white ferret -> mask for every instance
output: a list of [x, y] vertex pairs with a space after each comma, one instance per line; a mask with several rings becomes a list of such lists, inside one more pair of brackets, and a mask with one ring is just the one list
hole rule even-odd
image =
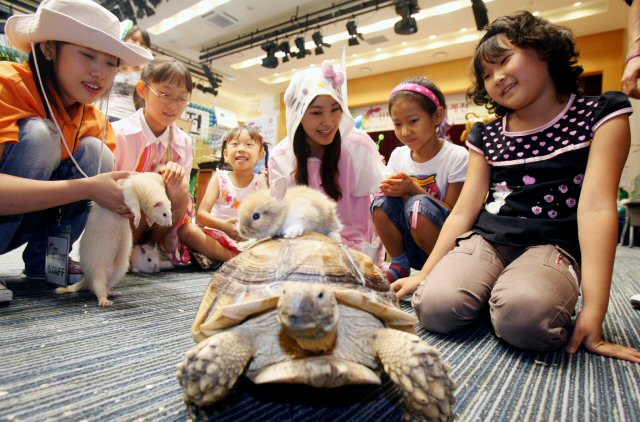
[[138, 273], [156, 273], [164, 270], [173, 269], [174, 267], [173, 263], [169, 260], [165, 260], [161, 259], [158, 245], [144, 244], [141, 244], [133, 246], [131, 254], [131, 260], [130, 271]]
[[[60, 294], [74, 292], [84, 289], [89, 289], [96, 295], [100, 306], [111, 306], [112, 302], [107, 297], [117, 293], [110, 290], [120, 281], [127, 271], [132, 247], [132, 234], [128, 219], [109, 209], [93, 203], [88, 218], [85, 230], [81, 238], [79, 251], [80, 263], [84, 273], [84, 279], [77, 284], [56, 288], [56, 293]], [[150, 227], [154, 222], [162, 226], [172, 226], [171, 204], [166, 194], [162, 176], [156, 173], [137, 173], [122, 181], [124, 202], [134, 216], [133, 221], [135, 228], [139, 224], [142, 210], [145, 214], [148, 223]]]
[[252, 194], [245, 199], [238, 208], [238, 223], [239, 231], [244, 237], [258, 239], [275, 236], [282, 236], [288, 238], [296, 237], [311, 231], [320, 232], [337, 241], [341, 241], [340, 233], [343, 227], [337, 215], [336, 203], [324, 193], [306, 186], [295, 186], [287, 189], [284, 198], [273, 196], [269, 190], [262, 190]]

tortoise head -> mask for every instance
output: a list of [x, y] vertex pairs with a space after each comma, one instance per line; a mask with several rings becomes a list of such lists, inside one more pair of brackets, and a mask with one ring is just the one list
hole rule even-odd
[[285, 284], [277, 306], [277, 317], [285, 333], [295, 341], [302, 349], [310, 351], [326, 351], [335, 345], [338, 317], [337, 301], [334, 290], [329, 285], [291, 282]]

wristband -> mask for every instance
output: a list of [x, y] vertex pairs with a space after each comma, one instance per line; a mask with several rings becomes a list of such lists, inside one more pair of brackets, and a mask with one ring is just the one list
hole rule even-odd
[[640, 51], [630, 54], [626, 59], [625, 65], [626, 64], [627, 64], [633, 59], [637, 57], [640, 57]]

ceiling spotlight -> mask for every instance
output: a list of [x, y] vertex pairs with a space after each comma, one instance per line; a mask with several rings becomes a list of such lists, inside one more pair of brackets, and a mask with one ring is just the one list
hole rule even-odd
[[105, 3], [105, 7], [115, 15], [121, 22], [127, 19], [131, 20], [135, 24], [137, 25], [136, 14], [132, 6], [128, 0], [126, 1], [119, 0], [111, 3]]
[[359, 45], [359, 43], [358, 38], [362, 39], [360, 40], [365, 40], [362, 34], [357, 32], [357, 27], [355, 21], [348, 21], [346, 25], [347, 30], [349, 35], [348, 44], [350, 46], [354, 46]]
[[261, 64], [263, 67], [272, 69], [278, 67], [278, 60], [275, 56], [278, 47], [275, 42], [267, 42], [260, 47], [267, 53], [266, 57], [262, 59], [262, 63]]
[[217, 95], [217, 90], [220, 86], [222, 81], [222, 77], [215, 73], [211, 71], [210, 67], [203, 63], [202, 67], [207, 78], [211, 86], [212, 87], [206, 89], [200, 88], [202, 91], [212, 93], [214, 96]]
[[283, 63], [290, 61], [289, 57], [291, 56], [290, 45], [288, 41], [283, 42], [278, 45], [279, 50], [284, 54], [283, 60], [282, 58]]
[[488, 25], [489, 21], [488, 16], [488, 12], [483, 0], [471, 0], [472, 4], [472, 8], [477, 30], [482, 30]]
[[324, 51], [322, 47], [331, 47], [331, 45], [323, 41], [323, 37], [319, 31], [316, 32], [312, 34], [312, 38], [316, 46], [315, 50], [314, 51], [316, 55], [324, 54]]
[[416, 33], [418, 29], [415, 18], [410, 16], [420, 11], [417, 0], [396, 0], [395, 5], [395, 12], [403, 18], [394, 24], [394, 33], [401, 35], [410, 35]]
[[305, 45], [305, 41], [303, 37], [299, 37], [294, 40], [297, 50], [298, 48], [298, 52], [295, 54], [296, 58], [301, 59], [305, 57], [306, 55], [310, 55], [311, 51], [306, 49]]
[[136, 16], [139, 20], [145, 17], [149, 17], [155, 14], [155, 10], [151, 7], [149, 6], [145, 0], [133, 0], [133, 4], [137, 7]]

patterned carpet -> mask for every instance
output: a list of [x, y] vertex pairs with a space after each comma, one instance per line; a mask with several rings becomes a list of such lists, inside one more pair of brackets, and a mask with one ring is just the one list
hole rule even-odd
[[[283, 421], [399, 421], [403, 415], [400, 393], [386, 376], [381, 386], [353, 386], [330, 390], [320, 390], [304, 386], [278, 385], [254, 385], [243, 378], [224, 403], [211, 409], [187, 409], [181, 401], [181, 389], [175, 378], [175, 366], [192, 343], [190, 327], [210, 274], [186, 271], [167, 272], [157, 276], [128, 275], [118, 287], [122, 294], [111, 309], [100, 309], [91, 293], [57, 296], [46, 283], [28, 282], [20, 275], [22, 264], [17, 253], [0, 256], [0, 275], [14, 292], [14, 301], [0, 310], [0, 421], [183, 421], [189, 419], [228, 421], [278, 420]], [[455, 413], [459, 421], [640, 421], [640, 366], [579, 352], [574, 357], [562, 352], [543, 354], [525, 353], [509, 347], [495, 338], [486, 322], [481, 322], [472, 329], [450, 337], [421, 332], [420, 337], [441, 350], [444, 358], [452, 367], [451, 377], [457, 382]], [[640, 249], [618, 248], [612, 298], [605, 324], [605, 338], [640, 348], [640, 312], [631, 307], [627, 297], [640, 291]]]

